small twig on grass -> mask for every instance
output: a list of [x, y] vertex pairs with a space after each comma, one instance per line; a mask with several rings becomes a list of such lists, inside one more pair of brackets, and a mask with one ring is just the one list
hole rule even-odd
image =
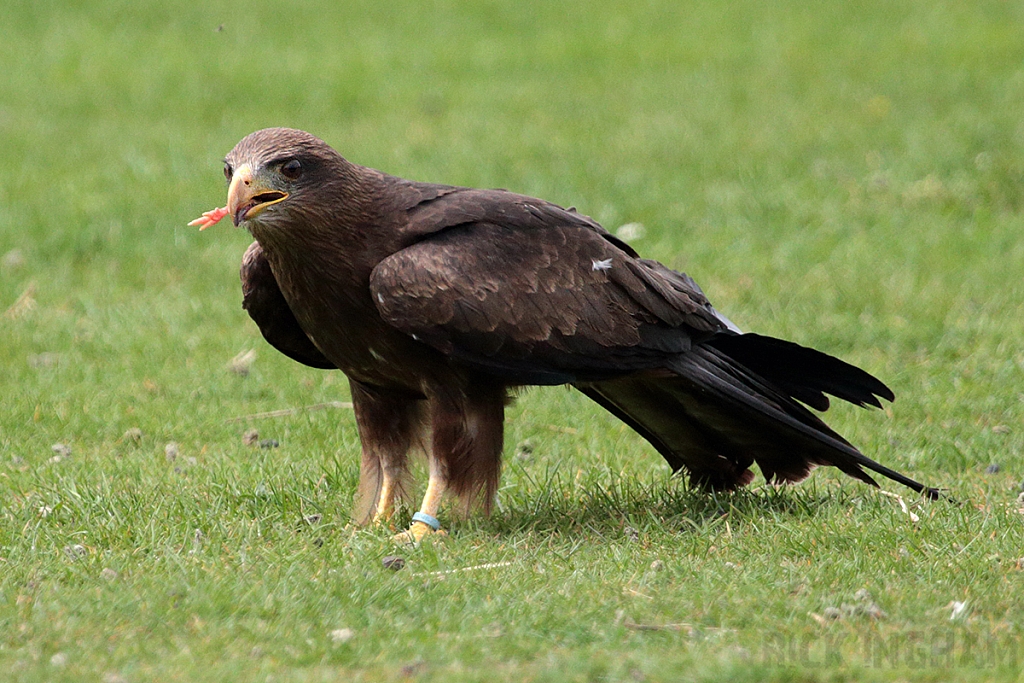
[[817, 622], [820, 626], [824, 627], [828, 625], [835, 619], [839, 618], [837, 614], [836, 616], [828, 615], [824, 616], [813, 612], [809, 612], [808, 615]]
[[686, 633], [688, 635], [693, 635], [695, 628], [692, 624], [684, 623], [676, 623], [659, 625], [651, 624], [641, 624], [633, 622], [630, 618], [625, 618], [622, 624], [625, 628], [638, 631], [677, 631]]
[[920, 521], [920, 517], [913, 512], [910, 511], [905, 501], [900, 495], [879, 489], [879, 493], [885, 496], [896, 499], [899, 503], [903, 512], [909, 516], [912, 522], [916, 523]]
[[575, 435], [578, 434], [578, 430], [575, 428], [549, 424], [550, 425], [545, 425], [547, 429], [554, 432], [571, 435]]
[[36, 283], [31, 281], [22, 293], [8, 309], [3, 313], [3, 317], [7, 319], [15, 320], [24, 316], [33, 310], [36, 306], [35, 294], [36, 292]]
[[229, 418], [224, 421], [227, 423], [235, 423], [250, 420], [288, 416], [297, 414], [303, 412], [308, 412], [332, 408], [345, 409], [351, 409], [354, 405], [350, 402], [336, 401], [328, 402], [293, 408], [264, 412]]
[[441, 571], [427, 572], [421, 572], [413, 574], [410, 576], [419, 577], [425, 576], [438, 577], [458, 573], [476, 570], [497, 568], [509, 566], [515, 564], [509, 560], [504, 562], [489, 563]]

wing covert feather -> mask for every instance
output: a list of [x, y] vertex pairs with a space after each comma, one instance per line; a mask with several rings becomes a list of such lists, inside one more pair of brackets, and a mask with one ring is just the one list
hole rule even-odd
[[687, 278], [667, 279], [658, 269], [674, 273], [661, 265], [635, 258], [592, 221], [553, 222], [552, 213], [542, 224], [527, 227], [489, 222], [460, 223], [432, 234], [382, 261], [371, 274], [371, 290], [380, 314], [389, 324], [452, 357], [490, 371], [531, 383], [559, 383], [609, 376], [659, 364], [666, 352], [687, 351], [694, 336], [703, 336], [723, 328], [699, 289], [685, 286]]

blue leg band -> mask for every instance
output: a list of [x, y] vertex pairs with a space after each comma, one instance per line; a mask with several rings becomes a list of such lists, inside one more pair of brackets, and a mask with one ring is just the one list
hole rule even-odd
[[430, 527], [435, 531], [440, 530], [441, 525], [438, 519], [422, 512], [417, 512], [412, 515], [412, 522], [420, 522], [425, 524]]

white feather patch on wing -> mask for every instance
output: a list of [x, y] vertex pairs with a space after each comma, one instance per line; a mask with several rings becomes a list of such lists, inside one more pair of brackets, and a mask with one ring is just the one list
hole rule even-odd
[[725, 324], [727, 328], [734, 332], [742, 334], [742, 330], [724, 315], [716, 309], [712, 308], [712, 310], [716, 317]]
[[606, 258], [608, 259], [598, 260], [596, 259], [592, 260], [592, 271], [596, 271], [609, 270], [612, 268], [612, 258]]

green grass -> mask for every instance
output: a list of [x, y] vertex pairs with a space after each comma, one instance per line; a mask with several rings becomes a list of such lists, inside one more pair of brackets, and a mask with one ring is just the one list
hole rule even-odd
[[[10, 681], [364, 681], [971, 680], [1019, 680], [1024, 654], [1024, 517], [1016, 497], [1024, 475], [1024, 123], [1024, 10], [1013, 2], [683, 3], [400, 3], [211, 2], [176, 8], [162, 2], [8, 2], [0, 5], [0, 608], [0, 672]], [[383, 570], [380, 559], [395, 552], [386, 529], [345, 530], [357, 475], [357, 440], [351, 413], [336, 409], [237, 423], [227, 418], [347, 398], [343, 377], [299, 367], [268, 348], [240, 307], [237, 265], [249, 237], [224, 227], [198, 234], [184, 223], [224, 200], [219, 159], [246, 133], [269, 124], [306, 128], [354, 161], [422, 180], [514, 189], [580, 208], [612, 229], [631, 221], [647, 227], [636, 248], [696, 277], [719, 308], [745, 328], [794, 339], [858, 363], [888, 381], [900, 398], [884, 413], [836, 407], [829, 422], [880, 461], [953, 492], [963, 505], [910, 503], [917, 523], [891, 498], [826, 470], [799, 486], [712, 497], [685, 489], [648, 445], [580, 396], [557, 388], [528, 392], [508, 412], [505, 473], [496, 514], [455, 525], [451, 538], [406, 552], [402, 571]], [[259, 355], [247, 378], [226, 370], [230, 358], [250, 348]], [[251, 426], [281, 447], [250, 449], [240, 437]], [[879, 620], [863, 614], [862, 588], [886, 614]], [[70, 445], [71, 456], [54, 461], [54, 443]], [[951, 621], [952, 601], [968, 603], [961, 617]], [[329, 633], [347, 627], [352, 639], [336, 643]], [[27, 291], [35, 305], [11, 306]], [[834, 607], [845, 617], [818, 623]]]

